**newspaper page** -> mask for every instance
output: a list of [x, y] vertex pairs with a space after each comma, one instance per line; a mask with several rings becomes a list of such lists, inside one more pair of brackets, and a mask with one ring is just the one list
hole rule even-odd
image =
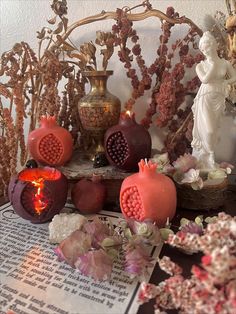
[[[131, 279], [129, 275], [122, 271], [122, 264], [118, 260], [114, 265], [111, 280], [99, 282], [83, 275], [79, 271], [72, 268], [64, 262], [59, 262], [53, 250], [55, 245], [49, 243], [48, 223], [42, 224], [33, 224], [15, 214], [12, 206], [8, 203], [0, 208], [0, 288], [0, 313], [4, 314], [10, 309], [17, 314], [30, 314], [34, 313], [45, 314], [124, 314], [133, 314], [137, 313], [139, 305], [137, 301], [137, 295], [140, 284], [137, 280]], [[105, 221], [109, 216], [113, 224], [121, 214], [105, 211], [98, 214]], [[151, 256], [158, 256], [162, 246], [152, 248]], [[67, 209], [72, 206], [67, 204], [65, 208]], [[149, 269], [151, 274], [153, 269]], [[150, 280], [150, 275], [146, 280]]]

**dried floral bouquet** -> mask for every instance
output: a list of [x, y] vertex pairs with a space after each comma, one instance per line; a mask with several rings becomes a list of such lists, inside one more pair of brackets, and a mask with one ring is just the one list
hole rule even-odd
[[[236, 309], [236, 218], [222, 212], [216, 216], [203, 219], [203, 216], [197, 216], [194, 222], [182, 217], [179, 230], [176, 234], [171, 230], [171, 225], [167, 222], [166, 227], [160, 229], [150, 221], [139, 222], [131, 219], [125, 221], [121, 219], [116, 229], [111, 223], [101, 221], [97, 217], [91, 222], [84, 222], [80, 230], [75, 230], [54, 249], [60, 260], [66, 262], [83, 274], [97, 280], [110, 280], [113, 264], [119, 255], [123, 261], [123, 269], [132, 277], [138, 277], [140, 281], [148, 271], [150, 265], [157, 262], [160, 268], [172, 277], [156, 285], [143, 282], [139, 292], [139, 303], [144, 303], [155, 298], [155, 313], [165, 313], [164, 310], [176, 309], [183, 313], [211, 313], [234, 314]], [[160, 259], [151, 257], [148, 248], [160, 244], [165, 239], [167, 244], [179, 249], [186, 254], [203, 253], [200, 266], [192, 265], [191, 276], [184, 278], [182, 268], [173, 262], [166, 256]]]
[[[168, 126], [168, 133], [166, 141], [166, 148], [172, 160], [190, 148], [191, 124], [191, 105], [181, 108], [187, 94], [193, 92], [199, 83], [195, 75], [185, 82], [185, 74], [189, 74], [192, 66], [202, 58], [197, 49], [196, 40], [202, 32], [193, 22], [185, 17], [180, 17], [172, 8], [168, 8], [166, 14], [152, 8], [148, 0], [132, 8], [119, 9], [115, 12], [103, 12], [97, 15], [86, 18], [68, 26], [67, 11], [67, 0], [53, 0], [51, 7], [55, 15], [48, 23], [56, 26], [44, 27], [38, 33], [39, 42], [37, 55], [30, 47], [28, 43], [22, 42], [15, 44], [13, 48], [1, 56], [0, 76], [4, 77], [4, 83], [0, 83], [0, 122], [1, 126], [0, 143], [0, 196], [5, 192], [11, 175], [16, 172], [18, 159], [23, 167], [27, 158], [25, 136], [36, 127], [40, 117], [43, 114], [55, 115], [60, 125], [70, 130], [76, 141], [78, 133], [84, 134], [77, 112], [77, 102], [84, 94], [86, 80], [81, 75], [82, 70], [97, 70], [96, 51], [96, 44], [102, 47], [100, 51], [103, 57], [102, 65], [105, 70], [109, 60], [116, 48], [118, 55], [126, 70], [132, 85], [131, 97], [125, 104], [125, 109], [132, 109], [137, 99], [143, 95], [146, 90], [151, 90], [151, 102], [145, 117], [142, 122], [147, 128], [151, 125], [153, 115], [157, 113], [156, 123], [160, 127]], [[157, 43], [157, 56], [153, 63], [147, 66], [143, 56], [137, 32], [133, 27], [132, 21], [140, 21], [150, 16], [154, 16], [160, 19], [162, 32]], [[78, 48], [71, 42], [69, 36], [78, 26], [104, 19], [116, 19], [111, 32], [97, 32], [95, 43], [89, 42], [82, 45]], [[186, 36], [170, 45], [171, 32], [175, 24], [189, 24], [189, 30]], [[133, 10], [140, 6], [144, 8], [144, 12], [133, 14]], [[29, 120], [29, 127], [26, 131], [27, 120]], [[86, 136], [81, 136], [82, 140], [86, 140]], [[63, 83], [64, 88], [59, 92]]]
[[170, 234], [167, 241], [171, 245], [187, 252], [197, 252], [199, 251], [203, 253], [200, 266], [193, 265], [191, 272], [193, 274], [188, 278], [183, 277], [181, 268], [166, 256], [159, 260], [159, 265], [161, 269], [171, 276], [171, 277], [162, 282], [157, 285], [143, 283], [140, 292], [139, 297], [140, 303], [145, 303], [151, 299], [155, 299], [155, 313], [166, 313], [165, 310], [172, 309], [176, 309], [181, 313], [204, 314], [211, 313], [232, 314], [236, 312], [236, 217], [232, 217], [224, 213], [219, 213], [218, 216], [206, 219], [209, 223], [206, 228], [202, 228], [202, 221], [192, 222], [184, 221], [184, 227], [176, 234]]
[[119, 258], [123, 263], [124, 269], [132, 277], [145, 278], [150, 266], [153, 266], [154, 259], [149, 255], [151, 247], [160, 245], [162, 241], [160, 232], [157, 226], [150, 221], [139, 222], [134, 220], [120, 220], [118, 226], [114, 227], [111, 222], [103, 222], [96, 216], [92, 222], [84, 222], [81, 228], [74, 231], [57, 246], [54, 250], [60, 261], [65, 261], [72, 267], [79, 270], [83, 274], [97, 280], [108, 280], [111, 278], [113, 263]]

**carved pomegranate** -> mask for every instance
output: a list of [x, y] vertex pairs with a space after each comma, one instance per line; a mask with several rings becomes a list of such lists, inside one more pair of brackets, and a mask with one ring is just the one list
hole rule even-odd
[[8, 195], [11, 203], [16, 213], [23, 218], [29, 220], [33, 223], [42, 223], [51, 220], [55, 214], [58, 214], [64, 206], [66, 202], [68, 189], [68, 182], [66, 177], [61, 172], [54, 168], [46, 167], [40, 168], [25, 169], [11, 178], [8, 189]]
[[45, 117], [47, 116], [41, 116], [40, 127], [36, 129], [29, 134], [28, 141], [28, 145], [31, 156], [40, 163], [52, 166], [60, 166], [64, 164], [71, 158], [73, 146], [73, 140], [71, 134], [64, 128], [57, 125], [55, 117], [53, 116]]
[[150, 158], [151, 154], [151, 137], [148, 131], [141, 125], [137, 124], [135, 118], [134, 113], [130, 116], [127, 112], [120, 117], [119, 124], [108, 129], [105, 135], [105, 148], [106, 156], [110, 163], [120, 169], [127, 171], [134, 171], [138, 169], [138, 162], [142, 159], [146, 158]]
[[162, 174], [156, 172], [157, 165], [150, 161], [146, 164], [142, 159], [139, 163], [139, 172], [127, 177], [122, 184], [120, 194], [120, 207], [125, 217], [142, 221], [146, 219], [150, 219], [156, 222], [159, 227], [164, 226], [168, 217], [171, 220], [175, 215], [177, 199], [176, 194], [176, 189], [174, 184], [170, 178]]
[[72, 200], [75, 206], [81, 213], [85, 214], [89, 214], [96, 213], [103, 209], [106, 197], [106, 189], [105, 185], [101, 182], [101, 176], [95, 175], [94, 174], [91, 180], [87, 179], [83, 179], [76, 183], [73, 188], [72, 191]]

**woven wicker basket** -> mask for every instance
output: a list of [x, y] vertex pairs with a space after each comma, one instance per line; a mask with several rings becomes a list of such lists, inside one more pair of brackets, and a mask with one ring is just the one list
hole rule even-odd
[[223, 206], [226, 199], [226, 194], [228, 183], [227, 178], [220, 182], [211, 183], [206, 185], [200, 190], [193, 190], [190, 184], [183, 184], [181, 185], [176, 183], [177, 193], [177, 207], [182, 208], [196, 210], [206, 210], [219, 209]]

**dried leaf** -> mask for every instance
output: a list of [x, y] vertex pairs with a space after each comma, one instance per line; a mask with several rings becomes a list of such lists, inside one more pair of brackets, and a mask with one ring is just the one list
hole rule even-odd
[[190, 220], [186, 218], [182, 218], [181, 217], [180, 224], [181, 227], [189, 223], [190, 221]]
[[101, 50], [101, 54], [103, 54], [104, 58], [103, 56], [103, 61], [102, 66], [103, 64], [103, 69], [106, 70], [107, 68], [108, 62], [112, 55], [114, 51], [113, 47], [108, 47], [107, 49], [103, 49]]
[[23, 52], [22, 45], [20, 43], [16, 43], [13, 47], [13, 49], [14, 53], [19, 54], [17, 55], [21, 56]]
[[97, 31], [96, 34], [96, 38], [95, 43], [101, 46], [104, 46], [105, 45], [106, 37], [107, 37], [105, 32], [99, 31]]
[[200, 215], [195, 218], [195, 223], [199, 225], [202, 225], [203, 219], [203, 215]]
[[208, 179], [210, 180], [219, 179], [223, 179], [227, 177], [226, 170], [221, 168], [217, 169], [215, 169], [209, 172], [208, 175]]
[[0, 75], [1, 77], [4, 73], [4, 68], [2, 67], [0, 67]]
[[56, 29], [53, 33], [56, 34], [58, 34], [62, 32], [63, 28], [63, 23], [61, 20], [58, 24], [58, 25]]
[[45, 32], [45, 27], [43, 27], [41, 31], [42, 32], [37, 31], [38, 35], [37, 36], [38, 39], [43, 39], [45, 35], [46, 31]]
[[160, 231], [161, 236], [162, 240], [166, 241], [168, 238], [170, 234], [174, 234], [174, 233], [171, 229], [165, 228], [161, 228]]
[[49, 24], [53, 24], [52, 25], [56, 23], [56, 20], [57, 16], [54, 17], [49, 20], [47, 20]]
[[11, 94], [9, 90], [2, 84], [0, 84], [0, 95], [2, 95], [6, 98], [11, 98]]
[[81, 53], [85, 54], [83, 55], [88, 55], [90, 58], [91, 59], [95, 58], [96, 49], [95, 45], [91, 42], [87, 42], [89, 43], [84, 43], [84, 44], [80, 46], [80, 49]]
[[66, 42], [62, 45], [62, 49], [65, 51], [74, 51], [75, 49], [75, 48]]
[[27, 68], [28, 63], [27, 62], [26, 53], [25, 53], [22, 61], [22, 65], [21, 72], [24, 73], [25, 73], [25, 72]]
[[64, 29], [66, 32], [68, 24], [68, 19], [67, 18], [63, 16], [62, 19], [62, 21], [64, 25]]
[[65, 51], [73, 51], [77, 49], [71, 45], [67, 42], [59, 35], [56, 36], [56, 37], [62, 47]]
[[85, 58], [83, 54], [75, 53], [68, 52], [68, 56], [71, 58], [76, 58], [82, 61], [85, 61]]

